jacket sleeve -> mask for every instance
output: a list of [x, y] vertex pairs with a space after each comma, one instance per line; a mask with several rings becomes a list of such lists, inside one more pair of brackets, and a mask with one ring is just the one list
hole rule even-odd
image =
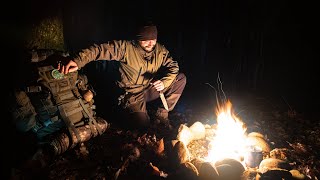
[[164, 76], [160, 79], [164, 84], [165, 89], [166, 88], [170, 86], [178, 74], [179, 72], [179, 66], [177, 61], [173, 60], [173, 59], [168, 50], [164, 47], [163, 47], [165, 51], [164, 57], [163, 61], [162, 66], [163, 67], [165, 72]]
[[79, 69], [83, 67], [87, 64], [92, 61], [101, 60], [119, 60], [123, 58], [125, 50], [126, 45], [125, 41], [118, 41], [114, 40], [106, 43], [100, 44], [95, 44], [86, 49], [82, 49], [74, 59], [74, 60], [77, 64], [79, 68]]

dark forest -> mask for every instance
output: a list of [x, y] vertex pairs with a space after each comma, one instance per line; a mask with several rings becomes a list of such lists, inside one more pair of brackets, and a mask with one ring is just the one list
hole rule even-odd
[[[315, 4], [310, 2], [299, 2], [286, 0], [278, 1], [261, 1], [247, 0], [243, 1], [221, 0], [212, 1], [200, 0], [194, 1], [172, 0], [157, 0], [153, 1], [143, 0], [132, 1], [108, 0], [68, 0], [46, 1], [33, 0], [21, 2], [8, 2], [7, 8], [8, 12], [3, 13], [2, 28], [2, 35], [5, 41], [5, 69], [11, 71], [5, 75], [11, 75], [7, 82], [8, 90], [21, 85], [23, 81], [29, 59], [25, 57], [25, 52], [33, 49], [58, 49], [73, 54], [93, 44], [103, 43], [110, 40], [131, 39], [133, 35], [133, 29], [140, 20], [151, 19], [158, 26], [158, 41], [169, 50], [174, 59], [178, 61], [180, 69], [187, 76], [187, 84], [176, 111], [191, 119], [203, 118], [214, 111], [216, 103], [214, 87], [218, 85], [217, 78], [219, 78], [223, 86], [223, 90], [227, 97], [234, 101], [235, 109], [240, 111], [244, 102], [249, 102], [246, 111], [247, 115], [257, 111], [248, 109], [248, 107], [256, 107], [252, 99], [264, 99], [267, 106], [262, 106], [262, 111], [272, 111], [276, 109], [281, 112], [295, 112], [308, 122], [308, 128], [314, 124], [319, 126], [318, 111], [320, 97], [318, 83], [318, 67], [319, 53], [317, 49], [318, 37], [317, 22], [318, 15]], [[51, 20], [57, 18], [61, 23], [60, 32], [62, 36], [57, 41], [47, 40], [43, 37], [48, 43], [37, 44], [32, 35], [33, 29], [46, 20]], [[108, 62], [98, 62], [83, 69], [88, 76], [90, 81], [97, 85], [98, 93], [106, 93], [107, 89], [100, 80], [108, 75]], [[289, 139], [308, 144], [315, 143], [305, 139], [301, 139], [309, 129], [305, 129], [300, 137]], [[270, 123], [276, 126], [272, 120], [269, 124], [267, 120], [258, 126], [262, 129], [273, 129]], [[286, 131], [287, 138], [296, 132], [291, 129]], [[269, 138], [277, 139], [278, 136], [269, 134]], [[298, 123], [291, 126], [305, 127]], [[56, 179], [52, 174], [56, 169], [51, 171], [51, 178]], [[70, 178], [61, 175], [58, 179]], [[317, 140], [318, 145], [314, 147], [313, 151], [320, 147]], [[195, 113], [190, 115], [190, 108]], [[105, 177], [109, 177], [110, 170]], [[15, 143], [5, 140], [10, 144]], [[86, 179], [85, 176], [77, 177]], [[317, 170], [315, 174], [320, 175]]]
[[[31, 28], [39, 23], [45, 18], [57, 16], [62, 18], [63, 22], [64, 50], [75, 52], [94, 43], [100, 43], [115, 39], [130, 39], [132, 30], [138, 20], [150, 18], [158, 25], [159, 33], [158, 41], [165, 45], [179, 62], [181, 68], [188, 76], [188, 89], [198, 88], [201, 93], [204, 83], [215, 84], [218, 72], [221, 76], [224, 86], [224, 90], [230, 92], [252, 92], [271, 94], [279, 97], [283, 97], [294, 106], [304, 111], [314, 107], [318, 105], [317, 70], [316, 62], [319, 58], [316, 48], [317, 31], [316, 24], [316, 11], [313, 4], [288, 1], [245, 1], [241, 2], [229, 1], [193, 1], [189, 2], [181, 1], [106, 1], [100, 0], [90, 1], [58, 1], [45, 3], [34, 0], [21, 3], [21, 7], [8, 14], [3, 27], [5, 37], [11, 50], [18, 48], [24, 48], [22, 41], [26, 41], [26, 35]], [[10, 58], [14, 65], [19, 59]]]

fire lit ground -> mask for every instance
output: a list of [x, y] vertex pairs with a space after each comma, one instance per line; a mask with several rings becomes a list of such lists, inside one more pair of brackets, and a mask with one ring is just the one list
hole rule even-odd
[[135, 132], [121, 130], [113, 126], [101, 136], [88, 141], [81, 146], [69, 151], [57, 157], [48, 167], [28, 169], [28, 166], [24, 165], [28, 170], [21, 168], [13, 169], [12, 178], [28, 177], [35, 178], [64, 179], [319, 179], [320, 174], [319, 153], [319, 123], [308, 118], [294, 109], [290, 108], [280, 99], [252, 94], [243, 96], [228, 96], [229, 101], [217, 103], [214, 96], [195, 99], [182, 98], [174, 112], [170, 116], [174, 129], [170, 130], [159, 127], [151, 128], [147, 134], [140, 134]]

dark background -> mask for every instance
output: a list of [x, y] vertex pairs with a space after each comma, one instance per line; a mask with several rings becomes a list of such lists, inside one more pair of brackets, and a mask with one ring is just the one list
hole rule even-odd
[[219, 73], [226, 95], [237, 94], [256, 94], [264, 96], [272, 96], [283, 100], [299, 111], [316, 112], [319, 105], [318, 66], [319, 54], [316, 47], [318, 32], [316, 26], [318, 21], [316, 5], [309, 2], [298, 2], [286, 0], [276, 1], [265, 0], [261, 1], [253, 0], [233, 1], [229, 0], [205, 1], [199, 0], [189, 2], [181, 0], [159, 0], [153, 1], [141, 0], [135, 1], [111, 0], [90, 0], [46, 1], [32, 0], [23, 2], [11, 2], [2, 8], [8, 10], [4, 14], [4, 35], [8, 49], [5, 54], [10, 56], [3, 61], [11, 63], [9, 68], [15, 69], [20, 63], [18, 53], [22, 48], [21, 41], [24, 37], [24, 32], [44, 18], [60, 14], [63, 18], [65, 46], [68, 51], [75, 52], [92, 44], [106, 42], [107, 40], [129, 38], [133, 28], [139, 20], [147, 18], [152, 19], [158, 26], [159, 37], [158, 41], [167, 47], [173, 56], [179, 63], [182, 71], [187, 75], [188, 81], [183, 98], [206, 98], [212, 89], [205, 82], [217, 87], [216, 81]]
[[[1, 60], [2, 64], [1, 77], [6, 83], [1, 86], [5, 90], [10, 90], [24, 76], [21, 70], [27, 68], [23, 63], [23, 41], [27, 32], [36, 24], [48, 17], [62, 15], [63, 19], [65, 44], [68, 51], [75, 52], [94, 43], [100, 43], [115, 39], [130, 38], [132, 30], [138, 20], [150, 18], [158, 25], [159, 36], [158, 41], [167, 47], [173, 56], [179, 63], [181, 70], [187, 77], [187, 85], [180, 102], [187, 102], [192, 106], [199, 109], [198, 102], [203, 106], [207, 106], [208, 101], [214, 99], [213, 90], [206, 83], [217, 86], [218, 72], [224, 89], [227, 96], [246, 98], [248, 94], [277, 100], [283, 106], [287, 106], [311, 116], [318, 120], [319, 97], [318, 63], [319, 59], [318, 42], [318, 7], [315, 2], [307, 1], [277, 0], [243, 0], [239, 1], [221, 0], [204, 1], [200, 0], [189, 1], [181, 0], [156, 0], [152, 1], [142, 0], [60, 0], [50, 1], [30, 0], [28, 1], [9, 1], [1, 5], [1, 15], [2, 53]], [[9, 126], [3, 125], [2, 143], [7, 146], [12, 145]], [[2, 153], [4, 160], [10, 153], [11, 148], [2, 148], [7, 153]], [[11, 116], [7, 113], [3, 117]], [[210, 106], [206, 108], [214, 108]]]

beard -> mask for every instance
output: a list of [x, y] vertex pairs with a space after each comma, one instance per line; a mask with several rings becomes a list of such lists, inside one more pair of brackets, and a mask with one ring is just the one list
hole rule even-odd
[[154, 44], [153, 46], [149, 46], [143, 47], [141, 46], [142, 49], [147, 52], [152, 52], [154, 50], [155, 46]]

